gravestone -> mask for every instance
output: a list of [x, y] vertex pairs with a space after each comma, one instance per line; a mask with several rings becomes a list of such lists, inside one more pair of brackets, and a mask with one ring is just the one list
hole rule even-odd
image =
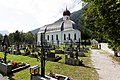
[[78, 56], [83, 57], [85, 57], [84, 51], [80, 51], [79, 53], [78, 51]]
[[75, 52], [75, 55], [73, 52], [69, 51], [65, 51], [65, 64], [73, 65], [78, 66], [82, 64], [82, 63], [78, 58], [78, 52]]
[[47, 52], [47, 60], [54, 61], [55, 59], [55, 53], [51, 52]]
[[70, 54], [70, 58], [74, 59], [74, 55], [73, 52], [68, 53]]
[[55, 58], [55, 53], [48, 51], [47, 54], [47, 58], [45, 59], [56, 62], [60, 60], [61, 59], [63, 58], [59, 56], [56, 56]]
[[19, 49], [22, 50], [23, 50], [22, 45], [19, 45]]
[[50, 58], [55, 58], [55, 53], [51, 52], [49, 53], [47, 53], [47, 57]]
[[55, 53], [58, 54], [64, 54], [64, 51], [60, 50], [55, 50]]

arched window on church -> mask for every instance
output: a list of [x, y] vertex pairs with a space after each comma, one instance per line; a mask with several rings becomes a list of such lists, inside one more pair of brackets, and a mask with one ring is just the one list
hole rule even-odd
[[64, 40], [66, 40], [66, 34], [64, 34]]
[[49, 40], [49, 35], [47, 35], [47, 40]]
[[56, 40], [58, 40], [58, 35], [56, 35]]
[[70, 41], [70, 34], [68, 34], [68, 38]]
[[76, 40], [76, 32], [74, 35], [74, 40]]
[[66, 21], [67, 20], [70, 18], [66, 17]]
[[53, 34], [52, 36], [52, 41], [53, 39]]

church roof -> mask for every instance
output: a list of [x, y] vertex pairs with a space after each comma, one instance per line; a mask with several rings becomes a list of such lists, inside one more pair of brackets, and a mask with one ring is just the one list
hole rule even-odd
[[58, 21], [60, 22], [56, 22], [52, 24], [46, 25], [47, 29], [46, 27], [46, 32], [52, 32], [61, 31], [61, 25], [62, 21]]
[[[52, 32], [65, 31], [69, 30], [78, 29], [78, 26], [71, 20], [70, 19], [68, 24], [67, 22], [62, 21], [58, 21], [52, 24], [49, 24], [44, 26], [40, 28], [39, 32], [42, 33], [46, 32], [47, 33]], [[69, 23], [71, 23], [72, 25], [72, 27], [69, 26]]]
[[[39, 33], [47, 33], [52, 32], [65, 31], [71, 30], [78, 29], [78, 26], [74, 23], [76, 22], [74, 22], [67, 17], [69, 19], [66, 20], [62, 19], [64, 20], [59, 20], [55, 22], [52, 24], [46, 25], [40, 28]], [[71, 11], [67, 10], [67, 7], [66, 9], [63, 13], [63, 15], [64, 17], [69, 16], [70, 16], [70, 12]]]

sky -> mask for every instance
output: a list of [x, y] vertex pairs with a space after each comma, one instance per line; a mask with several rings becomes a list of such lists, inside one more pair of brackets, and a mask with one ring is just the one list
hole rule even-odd
[[66, 8], [67, 5], [67, 8], [71, 13], [78, 10], [82, 8], [82, 4], [81, 0], [0, 0], [0, 31], [6, 30], [10, 32], [15, 32], [17, 30], [21, 31], [26, 32], [30, 31], [43, 26], [49, 24], [53, 23], [54, 22], [63, 16], [63, 12]]

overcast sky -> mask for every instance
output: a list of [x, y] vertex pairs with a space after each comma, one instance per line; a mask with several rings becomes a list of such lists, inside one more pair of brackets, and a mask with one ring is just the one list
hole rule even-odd
[[81, 0], [0, 0], [0, 31], [5, 30], [9, 31], [10, 32], [15, 32], [17, 30], [25, 32], [36, 29], [37, 28], [44, 26], [44, 25], [52, 23], [62, 17], [63, 12], [66, 8], [66, 4], [68, 9], [71, 12], [77, 11], [77, 10], [81, 9], [82, 5], [81, 7]]

